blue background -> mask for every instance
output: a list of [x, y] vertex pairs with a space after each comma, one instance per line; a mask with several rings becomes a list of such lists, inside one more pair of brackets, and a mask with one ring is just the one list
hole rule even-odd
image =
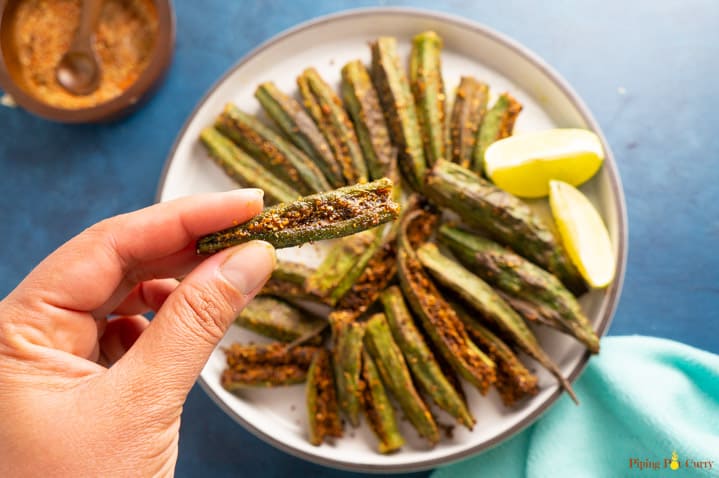
[[[66, 240], [100, 219], [152, 204], [163, 163], [179, 129], [201, 96], [225, 70], [258, 44], [300, 21], [352, 7], [380, 5], [409, 5], [438, 9], [483, 23], [518, 40], [547, 60], [570, 82], [592, 110], [614, 150], [624, 183], [629, 215], [629, 258], [624, 291], [609, 334], [644, 334], [670, 338], [719, 353], [719, 197], [719, 95], [716, 90], [719, 73], [719, 3], [714, 0], [585, 0], [538, 2], [532, 0], [470, 1], [358, 2], [332, 0], [258, 1], [176, 1], [178, 31], [175, 60], [161, 89], [140, 111], [121, 121], [105, 125], [69, 126], [49, 123], [18, 110], [0, 107], [0, 227], [4, 245], [0, 263], [0, 297], [6, 295], [36, 263]], [[197, 386], [186, 403], [181, 432], [177, 476], [352, 476], [298, 460], [274, 449], [250, 435], [223, 414]]]

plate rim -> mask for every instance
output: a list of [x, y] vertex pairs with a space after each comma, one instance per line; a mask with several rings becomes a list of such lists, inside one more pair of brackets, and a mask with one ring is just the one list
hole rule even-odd
[[[616, 274], [608, 292], [607, 305], [598, 325], [597, 332], [600, 337], [605, 335], [613, 319], [621, 295], [626, 269], [628, 246], [628, 222], [626, 204], [622, 183], [613, 153], [602, 131], [590, 110], [564, 77], [538, 55], [518, 41], [479, 22], [466, 19], [454, 14], [416, 7], [363, 7], [343, 10], [309, 19], [279, 32], [252, 49], [226, 70], [212, 85], [197, 103], [179, 131], [163, 165], [155, 196], [155, 203], [160, 202], [168, 172], [178, 148], [188, 128], [200, 109], [227, 79], [246, 63], [272, 46], [297, 34], [321, 25], [350, 17], [360, 17], [378, 15], [406, 15], [448, 23], [484, 36], [507, 47], [536, 67], [551, 80], [570, 101], [590, 129], [598, 135], [605, 151], [605, 167], [609, 169], [609, 182], [615, 198], [618, 234]], [[321, 465], [347, 471], [374, 473], [402, 473], [426, 470], [465, 459], [499, 445], [536, 422], [548, 409], [555, 404], [563, 392], [558, 387], [538, 408], [505, 431], [468, 449], [441, 457], [403, 464], [378, 465], [374, 464], [349, 463], [307, 453], [292, 447], [260, 430], [237, 414], [209, 387], [203, 377], [199, 375], [198, 382], [204, 391], [226, 414], [257, 438], [293, 456]], [[567, 376], [569, 382], [574, 383], [586, 367], [592, 355], [586, 350], [577, 364]]]

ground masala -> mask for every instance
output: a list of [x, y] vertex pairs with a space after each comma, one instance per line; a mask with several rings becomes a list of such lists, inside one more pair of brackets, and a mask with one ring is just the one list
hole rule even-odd
[[117, 97], [131, 86], [147, 66], [151, 57], [157, 32], [157, 13], [152, 0], [106, 0], [96, 29], [93, 43], [102, 71], [101, 83], [96, 91], [86, 96], [76, 96], [67, 92], [56, 80], [56, 67], [70, 45], [80, 21], [81, 0], [22, 0], [18, 6], [14, 17], [13, 34], [25, 90], [33, 96], [50, 105], [67, 109], [77, 109], [95, 106]]

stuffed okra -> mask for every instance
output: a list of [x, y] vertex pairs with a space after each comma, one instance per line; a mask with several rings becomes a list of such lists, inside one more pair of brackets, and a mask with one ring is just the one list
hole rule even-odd
[[484, 174], [484, 155], [487, 149], [493, 142], [511, 136], [515, 121], [522, 109], [522, 105], [508, 93], [503, 93], [497, 100], [490, 110], [486, 114], [478, 133], [473, 155], [472, 169], [480, 174]]
[[278, 260], [275, 268], [270, 278], [265, 284], [260, 292], [260, 295], [277, 297], [277, 298], [293, 302], [299, 300], [304, 300], [321, 303], [325, 303], [324, 298], [311, 293], [306, 290], [306, 283], [308, 279], [316, 270], [303, 264], [281, 260]]
[[374, 361], [366, 351], [363, 353], [362, 368], [362, 378], [363, 382], [362, 395], [362, 403], [368, 423], [378, 440], [378, 451], [383, 454], [394, 452], [401, 448], [405, 442], [398, 429], [394, 411]]
[[479, 81], [472, 77], [463, 76], [456, 91], [455, 99], [450, 120], [451, 160], [468, 169], [471, 165], [478, 132], [486, 112], [489, 93], [488, 85]]
[[365, 323], [351, 322], [349, 323], [341, 323], [333, 327], [333, 364], [339, 407], [353, 427], [357, 427], [359, 423], [361, 392], [361, 367], [363, 347], [363, 340], [365, 332]]
[[317, 347], [307, 346], [299, 346], [289, 349], [283, 344], [274, 344], [262, 346], [233, 344], [230, 348], [225, 349], [228, 368], [222, 373], [221, 384], [227, 391], [236, 392], [246, 388], [263, 387], [271, 387], [295, 384], [305, 381], [312, 359], [321, 349]]
[[284, 342], [292, 342], [307, 336], [313, 343], [318, 343], [321, 339], [319, 334], [327, 325], [327, 321], [311, 315], [287, 303], [272, 297], [259, 296], [248, 303], [235, 320], [236, 324], [254, 332]]
[[340, 438], [344, 432], [339, 414], [339, 410], [329, 353], [326, 349], [321, 349], [314, 357], [307, 374], [306, 395], [309, 429], [309, 441], [317, 447], [329, 438]]

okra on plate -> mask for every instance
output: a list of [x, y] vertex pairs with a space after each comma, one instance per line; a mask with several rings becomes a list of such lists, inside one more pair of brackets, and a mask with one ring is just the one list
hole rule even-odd
[[398, 146], [398, 161], [400, 169], [411, 187], [417, 191], [422, 191], [426, 164], [423, 147], [415, 105], [410, 87], [397, 52], [397, 42], [395, 37], [381, 37], [371, 44], [372, 64], [371, 70], [373, 81], [376, 87], [393, 142]]
[[235, 323], [256, 333], [284, 342], [293, 342], [306, 336], [313, 344], [321, 341], [320, 333], [327, 325], [327, 321], [318, 317], [312, 316], [306, 312], [283, 301], [271, 297], [259, 296], [248, 303], [236, 319]]
[[446, 94], [442, 75], [440, 54], [442, 47], [442, 39], [434, 31], [427, 31], [417, 35], [413, 38], [410, 56], [410, 82], [415, 101], [418, 120], [424, 144], [424, 149], [426, 162], [430, 166], [440, 159], [449, 159], [447, 154], [446, 121]]
[[332, 189], [321, 171], [310, 158], [297, 148], [253, 116], [246, 113], [230, 103], [226, 105], [224, 112], [216, 119], [215, 126], [218, 130], [230, 138], [249, 154], [259, 161], [271, 172], [304, 195], [320, 192]]
[[472, 430], [475, 421], [465, 402], [444, 374], [414, 321], [406, 305], [400, 289], [395, 285], [385, 290], [381, 295], [387, 321], [393, 337], [403, 354], [420, 389], [440, 407], [451, 415], [460, 423]]
[[418, 249], [417, 256], [424, 267], [442, 284], [454, 292], [464, 301], [478, 311], [483, 319], [491, 323], [514, 343], [554, 375], [573, 400], [577, 403], [577, 399], [570, 385], [556, 365], [541, 347], [536, 337], [523, 320], [488, 284], [458, 263], [441, 253], [434, 244], [426, 243]]
[[522, 109], [522, 105], [508, 93], [503, 93], [487, 113], [478, 132], [477, 139], [473, 153], [473, 158], [472, 169], [480, 174], [484, 174], [484, 156], [486, 149], [494, 142], [512, 135], [515, 121]]
[[401, 351], [394, 341], [384, 314], [379, 313], [372, 316], [367, 322], [364, 343], [370, 355], [376, 364], [383, 382], [398, 402], [406, 417], [412, 424], [421, 436], [428, 440], [433, 445], [437, 443], [440, 437], [437, 425], [432, 415], [414, 386], [411, 375]]
[[475, 173], [456, 164], [446, 161], [438, 161], [427, 175], [425, 192], [430, 200], [439, 206], [454, 211], [468, 224], [480, 228], [499, 242], [511, 248], [531, 261], [555, 274], [576, 296], [587, 290], [586, 285], [555, 236], [525, 202], [498, 188]]
[[368, 181], [368, 174], [367, 167], [351, 121], [339, 98], [331, 87], [325, 82], [315, 68], [307, 68], [297, 79], [298, 86], [306, 108], [317, 124], [331, 148], [341, 168], [343, 176], [348, 185]]
[[209, 254], [239, 244], [253, 240], [265, 240], [277, 248], [293, 247], [304, 243], [346, 236], [365, 230], [370, 229], [397, 218], [399, 214], [399, 205], [392, 200], [392, 182], [385, 178], [369, 183], [354, 185], [327, 192], [301, 198], [293, 202], [280, 204], [266, 209], [245, 223], [200, 238], [197, 243], [197, 254]]
[[473, 272], [506, 294], [509, 298], [508, 303], [528, 320], [537, 320], [556, 329], [571, 335], [581, 342], [593, 353], [599, 353], [599, 339], [574, 296], [567, 290], [555, 276], [511, 251], [488, 239], [444, 224], [439, 231], [440, 241], [446, 244], [463, 264]]
[[227, 391], [237, 392], [247, 388], [262, 387], [271, 387], [296, 384], [305, 381], [310, 364], [315, 354], [323, 349], [310, 346], [299, 346], [288, 350], [284, 344], [277, 343], [264, 346], [234, 344], [226, 350], [228, 368], [222, 373], [221, 384]]
[[394, 411], [374, 361], [368, 353], [364, 350], [362, 364], [362, 378], [363, 382], [362, 395], [362, 403], [368, 423], [378, 440], [378, 451], [383, 454], [391, 453], [401, 448], [405, 442], [398, 429]]
[[363, 63], [359, 60], [355, 60], [346, 64], [342, 69], [342, 77], [341, 90], [344, 103], [354, 123], [358, 140], [366, 161], [370, 179], [378, 179], [389, 175], [389, 170], [396, 154], [391, 142], [389, 133], [376, 91], [372, 83], [369, 73]]
[[313, 302], [324, 303], [324, 299], [316, 295], [306, 291], [306, 283], [308, 279], [316, 270], [303, 264], [281, 260], [278, 260], [275, 268], [270, 278], [265, 284], [260, 292], [260, 295], [277, 297], [277, 298], [294, 302], [298, 300], [305, 300]]
[[314, 357], [307, 374], [306, 397], [309, 427], [309, 441], [317, 447], [329, 438], [340, 438], [343, 434], [343, 429], [340, 417], [330, 357], [329, 352], [325, 349], [321, 349]]
[[261, 104], [265, 112], [279, 127], [292, 142], [314, 160], [316, 165], [321, 169], [329, 183], [336, 188], [346, 184], [343, 178], [341, 169], [330, 147], [312, 119], [296, 100], [282, 92], [271, 81], [259, 85], [255, 92], [255, 96]]
[[263, 190], [266, 203], [271, 204], [294, 201], [302, 195], [272, 174], [256, 161], [239, 148], [228, 138], [212, 127], [207, 127], [200, 133], [200, 140], [207, 150], [210, 156], [225, 172], [229, 176], [242, 186], [249, 187], [255, 187]]
[[414, 211], [405, 217], [400, 228], [398, 258], [398, 273], [401, 286], [407, 301], [435, 346], [457, 373], [475, 386], [484, 394], [495, 379], [495, 365], [470, 339], [461, 321], [453, 309], [440, 294], [425, 272], [413, 249], [413, 245], [426, 239], [429, 233], [425, 218], [427, 213], [423, 211]]
[[487, 84], [479, 81], [472, 77], [463, 76], [456, 90], [455, 99], [450, 120], [451, 160], [465, 168], [471, 167], [478, 132], [486, 112], [489, 93], [489, 88]]
[[336, 387], [340, 411], [344, 413], [353, 428], [359, 426], [359, 416], [361, 409], [361, 371], [364, 333], [366, 324], [358, 322], [342, 323], [333, 328], [333, 349], [332, 353]]

